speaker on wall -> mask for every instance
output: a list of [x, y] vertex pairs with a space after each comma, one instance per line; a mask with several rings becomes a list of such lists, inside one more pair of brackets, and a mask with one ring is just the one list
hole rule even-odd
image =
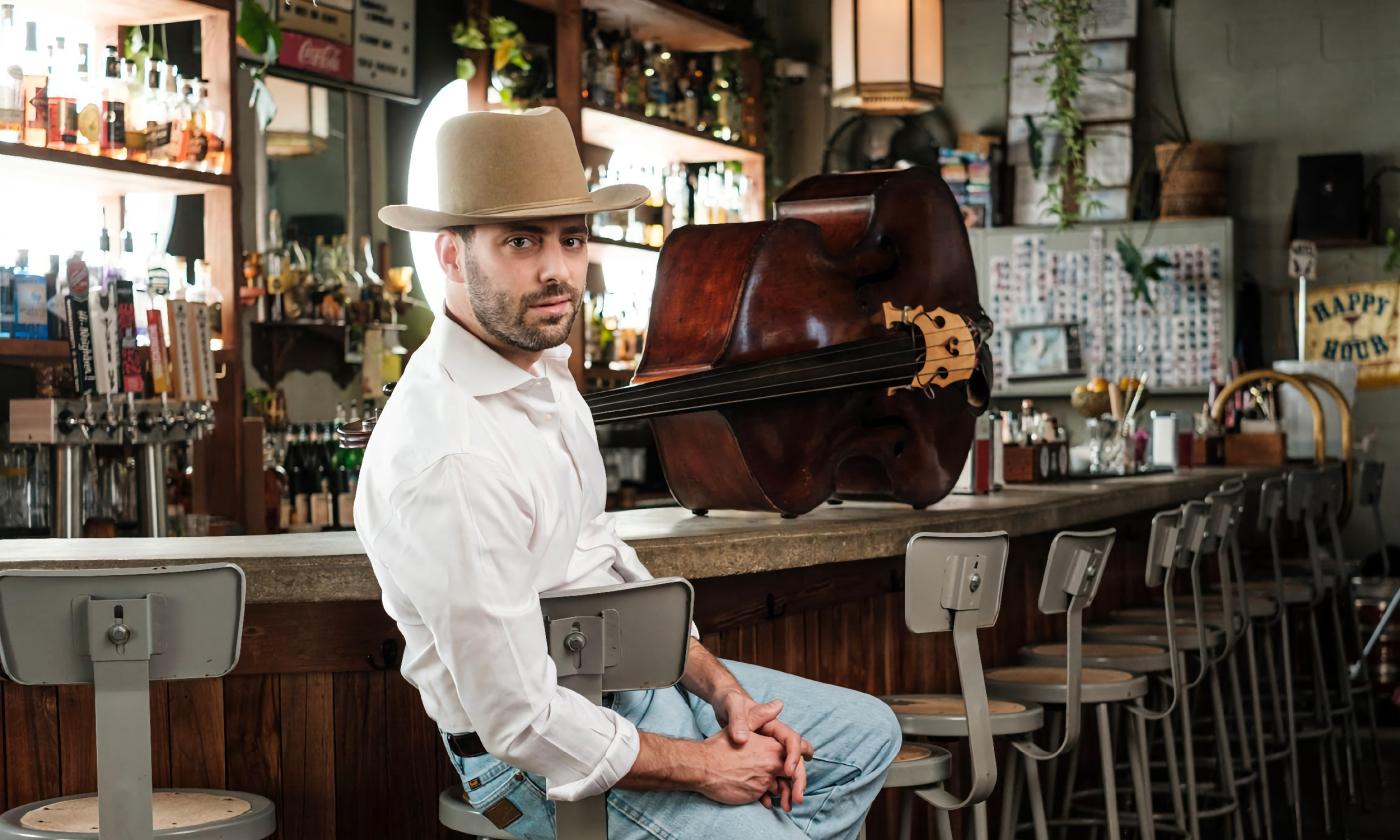
[[1323, 242], [1332, 241], [1363, 241], [1367, 235], [1364, 189], [1364, 157], [1358, 153], [1307, 155], [1298, 157], [1298, 182], [1294, 213], [1295, 225], [1294, 238]]

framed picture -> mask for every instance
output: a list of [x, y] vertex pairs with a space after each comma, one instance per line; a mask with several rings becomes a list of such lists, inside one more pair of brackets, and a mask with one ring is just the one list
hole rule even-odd
[[1080, 335], [1080, 324], [1076, 322], [1061, 322], [1007, 327], [1010, 353], [1007, 380], [1012, 381], [1071, 377], [1083, 374]]

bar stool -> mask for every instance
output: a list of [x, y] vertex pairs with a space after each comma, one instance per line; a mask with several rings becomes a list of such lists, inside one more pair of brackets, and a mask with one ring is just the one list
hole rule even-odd
[[211, 840], [259, 840], [276, 832], [274, 805], [266, 798], [248, 793], [202, 789], [152, 790], [150, 681], [220, 677], [237, 664], [245, 592], [243, 571], [230, 563], [142, 569], [0, 571], [0, 662], [8, 679], [24, 685], [94, 685], [98, 793], [56, 798], [17, 807], [0, 815], [0, 839], [17, 840], [100, 838], [174, 837]]
[[[1201, 819], [1234, 819], [1239, 811], [1231, 750], [1225, 734], [1225, 708], [1215, 667], [1224, 655], [1227, 633], [1205, 623], [1198, 599], [1193, 599], [1191, 620], [1182, 622], [1173, 614], [1170, 619], [1092, 625], [1084, 630], [1085, 638], [1092, 642], [1113, 642], [1170, 647], [1174, 643], [1178, 651], [1178, 693], [1175, 707], [1179, 719], [1188, 837], [1201, 838]], [[1216, 542], [1211, 526], [1229, 519], [1223, 516], [1212, 517], [1212, 505], [1203, 501], [1192, 501], [1182, 506], [1176, 536], [1177, 564], [1184, 562], [1194, 596], [1201, 591], [1200, 566], [1202, 556], [1214, 550]], [[1202, 790], [1197, 781], [1191, 692], [1209, 679], [1210, 686], [1220, 781], [1218, 792]], [[1202, 808], [1202, 799], [1209, 793], [1215, 795], [1220, 803]], [[1190, 656], [1194, 656], [1197, 666], [1195, 675], [1188, 678]], [[1163, 613], [1174, 606], [1174, 599], [1164, 599]]]
[[[1147, 722], [1160, 722], [1163, 728], [1163, 741], [1174, 825], [1177, 831], [1186, 832], [1186, 820], [1172, 718], [1180, 693], [1181, 677], [1175, 632], [1167, 632], [1166, 647], [1145, 644], [1092, 642], [1082, 645], [1083, 662], [1095, 668], [1106, 668], [1154, 676], [1168, 699], [1160, 710], [1149, 710], [1141, 697], [1127, 710], [1134, 715], [1134, 731], [1144, 763], [1147, 786], [1151, 789], [1149, 740], [1146, 728]], [[1157, 513], [1152, 519], [1146, 563], [1146, 583], [1149, 588], [1170, 591], [1176, 569], [1186, 567], [1180, 540], [1182, 514], [1180, 508]], [[1067, 659], [1067, 644], [1040, 643], [1024, 646], [1021, 651], [1022, 660], [1028, 665], [1063, 666]], [[1176, 628], [1174, 600], [1164, 600], [1168, 628]], [[1150, 815], [1155, 827], [1159, 822], [1154, 809]]]
[[[882, 698], [893, 708], [904, 735], [939, 739], [968, 738], [969, 742], [971, 785], [961, 800], [940, 784], [949, 776], [916, 784], [892, 773], [885, 787], [903, 787], [900, 836], [908, 839], [912, 830], [912, 803], [914, 795], [934, 806], [939, 835], [944, 840], [952, 840], [949, 812], [972, 806], [975, 837], [986, 838], [988, 829], [985, 802], [996, 784], [997, 776], [993, 737], [1030, 733], [1043, 726], [1043, 712], [1039, 704], [988, 700], [976, 634], [977, 629], [993, 626], [998, 616], [1009, 541], [1005, 532], [978, 534], [915, 534], [906, 547], [905, 624], [914, 633], [952, 632], [962, 694], [907, 694]], [[947, 751], [932, 747], [946, 757]]]
[[[1356, 464], [1354, 487], [1356, 506], [1370, 508], [1378, 542], [1378, 553], [1381, 560], [1381, 581], [1389, 585], [1397, 583], [1390, 578], [1390, 562], [1380, 505], [1383, 486], [1384, 463], [1372, 460], [1363, 460]], [[1371, 735], [1372, 759], [1377, 780], [1383, 788], [1385, 781], [1379, 747], [1376, 719], [1375, 700], [1376, 694], [1372, 685], [1369, 658], [1365, 655], [1364, 644], [1358, 652], [1358, 661], [1352, 665], [1354, 674], [1352, 692], [1367, 713], [1367, 722]], [[1353, 597], [1351, 615], [1356, 616], [1356, 601]], [[1363, 635], [1367, 628], [1358, 626]], [[1352, 581], [1353, 586], [1358, 582]]]
[[[680, 578], [661, 578], [638, 582], [544, 594], [540, 599], [549, 653], [556, 665], [559, 683], [599, 705], [603, 693], [672, 687], [684, 674], [694, 593], [688, 581]], [[555, 802], [555, 827], [557, 840], [607, 840], [606, 794], [577, 802]], [[439, 795], [439, 822], [449, 829], [481, 837], [508, 840], [514, 835], [497, 827], [471, 807], [459, 783]]]
[[[1025, 761], [1032, 826], [1037, 840], [1047, 838], [1047, 825], [1035, 762], [1051, 761], [1078, 747], [1082, 702], [1096, 708], [1105, 806], [1104, 823], [1111, 838], [1121, 837], [1112, 737], [1108, 713], [1109, 704], [1141, 700], [1148, 692], [1148, 678], [1122, 670], [1082, 667], [1082, 613], [1094, 599], [1114, 542], [1114, 529], [1096, 532], [1061, 532], [1053, 539], [1049, 552], [1037, 606], [1046, 615], [1066, 614], [1066, 657], [1064, 666], [1009, 666], [987, 671], [988, 691], [1008, 699], [1062, 707], [1063, 735], [1060, 745], [1051, 751], [1038, 746], [1028, 737], [1013, 741], [1014, 750], [1007, 759], [1013, 770], [1018, 762]], [[1130, 737], [1128, 747], [1134, 801], [1143, 835], [1150, 840], [1155, 836], [1151, 810], [1151, 793], [1139, 739]], [[1003, 811], [1002, 837], [1009, 837], [1013, 831], [1019, 803], [1019, 790]], [[1074, 773], [1066, 775], [1066, 801], [1073, 803]], [[1080, 823], [1070, 814], [1054, 821], [1066, 825]]]

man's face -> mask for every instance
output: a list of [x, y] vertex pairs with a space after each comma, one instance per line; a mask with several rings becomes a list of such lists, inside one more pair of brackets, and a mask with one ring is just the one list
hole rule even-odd
[[476, 226], [454, 251], [456, 275], [449, 269], [449, 280], [459, 280], [464, 287], [473, 317], [483, 331], [505, 348], [534, 353], [566, 342], [579, 309], [587, 268], [587, 230], [582, 216]]

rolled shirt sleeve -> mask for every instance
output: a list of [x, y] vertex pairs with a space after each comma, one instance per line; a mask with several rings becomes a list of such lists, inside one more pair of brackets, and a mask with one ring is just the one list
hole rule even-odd
[[[613, 514], [605, 511], [600, 513], [582, 527], [576, 547], [576, 554], [590, 554], [598, 551], [610, 556], [612, 567], [623, 580], [628, 583], [653, 579], [653, 575], [639, 559], [634, 549], [620, 538], [616, 530], [616, 521]], [[692, 620], [689, 634], [694, 638], [699, 639], [698, 629]]]
[[556, 668], [547, 651], [543, 619], [529, 561], [534, 515], [530, 501], [509, 479], [510, 472], [498, 463], [472, 455], [451, 455], [442, 458], [393, 491], [394, 519], [375, 538], [375, 554], [432, 635], [442, 662], [451, 675], [459, 701], [488, 752], [513, 767], [545, 776], [550, 799], [573, 801], [608, 791], [632, 768], [641, 743], [636, 729], [630, 721], [557, 684]]

